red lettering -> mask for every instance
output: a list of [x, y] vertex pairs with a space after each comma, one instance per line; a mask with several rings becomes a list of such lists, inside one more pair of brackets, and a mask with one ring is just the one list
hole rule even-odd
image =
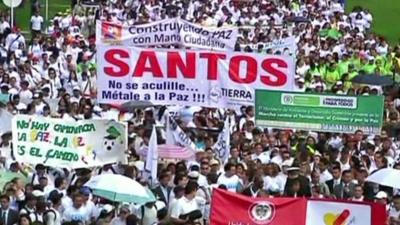
[[218, 60], [221, 59], [226, 59], [226, 54], [218, 53], [200, 53], [200, 58], [205, 58], [208, 60], [207, 67], [207, 79], [210, 80], [215, 80], [217, 79], [218, 71]]
[[110, 76], [115, 77], [121, 77], [126, 76], [129, 72], [129, 65], [124, 62], [125, 61], [119, 60], [125, 58], [129, 58], [129, 54], [127, 51], [120, 49], [112, 49], [107, 51], [106, 52], [104, 56], [104, 57], [107, 62], [113, 65], [114, 66], [108, 66], [104, 67], [104, 73]]
[[167, 76], [170, 78], [177, 78], [177, 70], [179, 69], [185, 79], [186, 78], [194, 79], [196, 74], [196, 54], [193, 52], [187, 52], [186, 55], [186, 62], [184, 62], [182, 58], [179, 53], [180, 52], [168, 52], [167, 55]]
[[[261, 82], [262, 82], [267, 85], [274, 86], [281, 86], [286, 84], [287, 80], [287, 75], [283, 72], [279, 70], [279, 68], [283, 69], [287, 69], [288, 67], [287, 63], [283, 60], [275, 58], [271, 58], [269, 59], [265, 59], [262, 63], [262, 68], [269, 74], [267, 75], [262, 75], [261, 78]], [[270, 75], [271, 75], [277, 78], [273, 80]], [[275, 67], [277, 66], [278, 68]]]
[[[257, 78], [257, 60], [249, 56], [241, 55], [237, 56], [235, 56], [231, 58], [229, 65], [229, 77], [230, 77], [232, 81], [239, 83], [244, 83], [246, 84], [254, 82]], [[245, 78], [241, 78], [240, 75], [240, 65], [241, 61], [245, 61], [246, 67], [246, 73]]]
[[[156, 55], [154, 51], [142, 51], [140, 54], [134, 70], [133, 75], [135, 77], [142, 77], [145, 72], [153, 73], [153, 77], [163, 77], [163, 75]], [[149, 62], [149, 66], [146, 66], [147, 62]]]

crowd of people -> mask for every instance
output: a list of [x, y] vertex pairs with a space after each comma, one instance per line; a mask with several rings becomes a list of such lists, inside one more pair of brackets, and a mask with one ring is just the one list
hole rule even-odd
[[[216, 187], [254, 197], [302, 197], [327, 198], [356, 201], [373, 201], [387, 205], [388, 225], [400, 224], [400, 194], [398, 190], [365, 181], [366, 177], [380, 169], [388, 167], [400, 169], [399, 112], [399, 89], [395, 86], [388, 88], [356, 84], [351, 81], [358, 74], [377, 74], [383, 76], [397, 76], [400, 60], [400, 49], [398, 45], [390, 45], [386, 39], [372, 32], [373, 15], [366, 9], [357, 7], [349, 14], [344, 13], [344, 2], [335, 0], [273, 0], [251, 1], [219, 0], [103, 0], [87, 8], [78, 3], [69, 10], [57, 13], [46, 28], [40, 5], [34, 5], [29, 34], [22, 34], [17, 24], [11, 27], [8, 12], [0, 16], [0, 94], [8, 96], [3, 102], [2, 111], [12, 115], [23, 114], [74, 121], [88, 119], [112, 119], [128, 122], [128, 165], [112, 164], [99, 168], [70, 170], [14, 161], [10, 132], [4, 132], [1, 137], [1, 170], [22, 174], [27, 180], [17, 177], [5, 185], [0, 196], [0, 225], [19, 225], [42, 224], [50, 225], [75, 224], [149, 225], [154, 224], [208, 224], [212, 189]], [[120, 24], [142, 24], [178, 16], [192, 22], [212, 27], [238, 26], [240, 32], [235, 51], [283, 55], [290, 55], [296, 59], [296, 91], [350, 95], [385, 95], [384, 126], [380, 135], [366, 135], [360, 130], [352, 134], [316, 132], [287, 129], [261, 129], [255, 125], [254, 106], [244, 106], [238, 111], [233, 110], [183, 106], [155, 106], [127, 111], [118, 107], [96, 102], [96, 47], [95, 26], [96, 20], [104, 20]], [[166, 113], [170, 113], [196, 145], [196, 157], [188, 161], [160, 161], [157, 184], [152, 183], [144, 176], [142, 147], [148, 145], [153, 123], [164, 126]], [[140, 206], [122, 203], [116, 208], [114, 203], [94, 195], [83, 185], [92, 176], [104, 173], [118, 173], [136, 180], [153, 191], [159, 201]], [[216, 155], [213, 147], [226, 117], [232, 117], [229, 161], [222, 161]], [[296, 37], [297, 51], [291, 54], [288, 49], [273, 51], [264, 47], [263, 43], [291, 36]], [[194, 211], [200, 215], [182, 216]], [[158, 131], [162, 136], [164, 132], [161, 127]], [[159, 137], [159, 144], [166, 141]]]

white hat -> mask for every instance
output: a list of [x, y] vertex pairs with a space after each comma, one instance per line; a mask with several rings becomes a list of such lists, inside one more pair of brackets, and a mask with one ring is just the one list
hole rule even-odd
[[337, 81], [336, 84], [337, 86], [342, 85], [343, 85], [343, 82], [341, 81]]
[[375, 196], [376, 199], [387, 199], [388, 197], [387, 193], [383, 191], [379, 191]]
[[46, 84], [42, 86], [41, 90], [48, 89], [50, 92], [51, 88], [50, 84]]
[[299, 78], [298, 82], [300, 83], [304, 83], [305, 81], [305, 79], [303, 78]]
[[107, 214], [113, 211], [114, 207], [113, 206], [109, 204], [105, 204], [101, 209], [101, 211], [105, 211], [106, 213]]
[[32, 193], [33, 196], [36, 197], [41, 197], [45, 196], [45, 193], [39, 190], [34, 190]]
[[5, 87], [10, 88], [10, 84], [9, 86], [7, 83], [3, 83], [0, 85], [0, 89], [1, 88]]
[[301, 169], [298, 167], [289, 167], [291, 168], [287, 168], [286, 171], [297, 171]]
[[314, 156], [318, 156], [321, 157], [322, 156], [320, 152], [319, 151], [315, 151]]
[[218, 160], [214, 159], [212, 159], [209, 164], [211, 165], [209, 166], [216, 165], [220, 165], [220, 162]]
[[188, 177], [194, 179], [198, 179], [199, 177], [199, 172], [197, 171], [192, 171], [188, 173]]
[[73, 91], [77, 90], [78, 91], [82, 90], [81, 89], [79, 86], [75, 85], [73, 88]]
[[314, 139], [316, 142], [318, 139], [318, 133], [314, 132], [309, 132], [308, 137], [310, 137]]
[[284, 166], [291, 167], [291, 165], [292, 165], [294, 160], [292, 158], [284, 161], [283, 161], [281, 166], [283, 167]]

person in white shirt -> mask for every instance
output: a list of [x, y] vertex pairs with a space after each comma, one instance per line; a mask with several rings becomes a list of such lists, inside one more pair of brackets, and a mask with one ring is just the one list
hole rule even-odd
[[99, 213], [99, 212], [93, 201], [91, 199], [91, 192], [89, 188], [85, 187], [81, 187], [79, 191], [79, 192], [84, 198], [84, 202], [83, 206], [87, 212], [87, 214], [89, 217], [90, 221], [94, 221], [97, 217]]
[[32, 91], [28, 89], [29, 85], [29, 82], [24, 80], [20, 82], [20, 86], [21, 88], [19, 92], [19, 97], [22, 99], [31, 99], [33, 96]]
[[13, 32], [9, 34], [6, 38], [6, 41], [5, 46], [9, 51], [13, 52], [19, 48], [20, 43], [23, 43], [24, 47], [25, 45], [25, 39], [21, 32], [20, 28], [14, 27], [13, 30]]
[[[32, 194], [27, 194], [25, 197], [25, 204], [20, 211], [20, 215], [25, 214], [27, 214], [31, 216], [29, 217], [35, 217], [30, 214], [34, 214], [36, 209], [35, 210], [36, 206], [37, 200]], [[31, 220], [34, 220], [36, 218], [31, 218]]]
[[354, 189], [354, 195], [351, 199], [350, 197], [350, 200], [355, 201], [363, 202], [364, 201], [363, 188], [361, 185], [356, 185]]
[[59, 211], [61, 204], [62, 195], [57, 192], [54, 192], [54, 194], [50, 195], [48, 199], [50, 201], [51, 205], [49, 209], [44, 213], [43, 220], [44, 225], [61, 225], [61, 215]]
[[224, 185], [227, 189], [228, 191], [232, 192], [236, 192], [240, 191], [242, 187], [241, 186], [240, 178], [235, 174], [236, 172], [236, 167], [235, 165], [231, 163], [227, 163], [224, 167], [224, 169], [225, 173], [221, 175], [218, 179], [217, 184], [220, 185]]
[[43, 17], [39, 14], [39, 11], [36, 11], [34, 15], [33, 14], [30, 21], [31, 23], [31, 29], [34, 36], [35, 37], [36, 35], [41, 33], [42, 27], [44, 21]]
[[73, 205], [65, 209], [64, 214], [63, 212], [62, 222], [70, 222], [74, 221], [84, 223], [84, 224], [90, 221], [90, 213], [84, 206], [84, 197], [80, 194], [75, 194], [73, 197]]
[[30, 174], [28, 179], [29, 181], [32, 185], [36, 185], [40, 184], [39, 181], [41, 177], [47, 177], [50, 184], [53, 184], [53, 181], [47, 173], [46, 171], [46, 167], [42, 164], [37, 164], [35, 167], [35, 172]]
[[318, 167], [320, 174], [320, 182], [324, 183], [329, 180], [333, 179], [333, 178], [332, 174], [328, 171], [329, 161], [325, 158], [321, 158], [320, 162], [318, 163]]
[[119, 210], [118, 216], [112, 219], [111, 224], [112, 225], [126, 225], [126, 222], [127, 218], [130, 214], [130, 209], [129, 205], [122, 205]]
[[8, 21], [2, 16], [1, 18], [0, 16], [0, 34], [3, 34], [5, 30], [10, 28], [10, 25]]
[[171, 221], [175, 224], [187, 224], [190, 222], [188, 221], [193, 222], [201, 218], [201, 216], [197, 215], [196, 218], [190, 218], [189, 214], [196, 214], [193, 212], [198, 211], [200, 211], [199, 202], [201, 205], [201, 199], [196, 198], [196, 194], [198, 189], [198, 184], [194, 182], [190, 182], [186, 185], [185, 189], [185, 193], [184, 196], [178, 199], [176, 203], [172, 205], [171, 211], [170, 218], [171, 216]]
[[252, 160], [256, 160], [256, 159], [260, 160], [262, 164], [267, 164], [270, 160], [270, 152], [264, 152], [263, 145], [260, 143], [256, 143], [254, 146], [255, 152], [252, 156]]
[[389, 224], [400, 224], [400, 195], [394, 195], [392, 201], [392, 205], [389, 211], [389, 219], [391, 223]]

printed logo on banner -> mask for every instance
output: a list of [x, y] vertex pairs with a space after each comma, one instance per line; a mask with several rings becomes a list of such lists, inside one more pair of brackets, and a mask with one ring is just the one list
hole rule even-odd
[[371, 206], [367, 205], [356, 204], [350, 203], [332, 202], [316, 201], [307, 201], [307, 208], [306, 225], [367, 225], [371, 225]]
[[[341, 214], [330, 213], [326, 213], [324, 216], [324, 221], [325, 225], [337, 225], [352, 224], [352, 222], [353, 220], [348, 221], [348, 220], [350, 217], [350, 212], [347, 208], [340, 213]], [[354, 217], [353, 218], [354, 220]]]
[[275, 214], [275, 209], [274, 205], [269, 202], [261, 201], [263, 202], [257, 202], [253, 204], [249, 207], [249, 215], [252, 220], [257, 224], [264, 224], [270, 222], [274, 218]]
[[216, 103], [218, 103], [221, 97], [222, 97], [222, 93], [220, 89], [218, 87], [214, 86], [210, 88], [209, 96], [210, 100]]
[[104, 41], [117, 41], [121, 39], [122, 35], [122, 26], [115, 24], [105, 23], [101, 23], [102, 25], [102, 29], [101, 27], [102, 32], [102, 36]]

